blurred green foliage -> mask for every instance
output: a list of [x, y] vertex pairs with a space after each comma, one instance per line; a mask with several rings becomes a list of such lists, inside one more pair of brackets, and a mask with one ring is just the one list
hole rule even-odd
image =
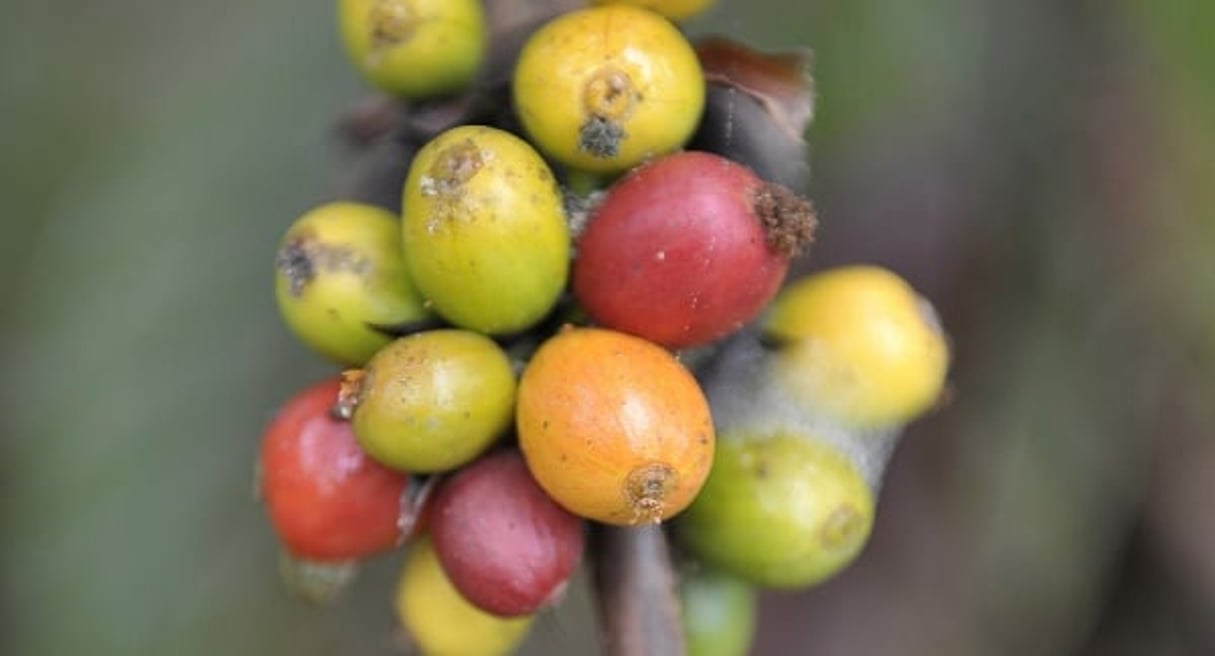
[[[942, 303], [958, 344], [957, 395], [953, 408], [919, 426], [897, 456], [874, 544], [858, 570], [805, 597], [769, 599], [763, 621], [771, 654], [802, 641], [809, 625], [830, 653], [1074, 653], [1096, 629], [1145, 497], [1170, 474], [1154, 468], [1161, 452], [1205, 435], [1215, 355], [1215, 40], [1215, 3], [1178, 0], [1097, 3], [834, 0], [795, 3], [728, 1], [694, 30], [724, 32], [767, 48], [813, 45], [820, 100], [813, 130], [816, 196], [825, 222], [813, 266], [873, 259], [903, 270]], [[331, 3], [15, 0], [0, 23], [0, 179], [5, 199], [0, 323], [4, 633], [10, 654], [371, 654], [399, 652], [389, 600], [397, 556], [376, 560], [350, 598], [323, 613], [284, 597], [277, 583], [275, 545], [250, 489], [258, 433], [279, 401], [331, 370], [292, 341], [275, 315], [269, 266], [278, 235], [297, 214], [334, 195], [354, 158], [332, 134], [333, 118], [363, 93], [337, 47]], [[568, 604], [541, 621], [533, 650], [564, 653], [594, 636], [581, 587]], [[1128, 653], [1183, 653], [1196, 643], [1173, 638]], [[1200, 619], [1215, 609], [1205, 597], [1193, 604]]]

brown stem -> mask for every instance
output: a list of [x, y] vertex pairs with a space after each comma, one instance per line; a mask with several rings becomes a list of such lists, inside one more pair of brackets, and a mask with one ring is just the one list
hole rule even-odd
[[661, 656], [685, 654], [685, 648], [680, 609], [676, 588], [676, 581], [664, 532], [658, 524], [635, 527], [619, 527], [596, 525], [592, 530], [592, 551], [594, 563], [594, 582], [600, 619], [600, 632], [606, 656]]

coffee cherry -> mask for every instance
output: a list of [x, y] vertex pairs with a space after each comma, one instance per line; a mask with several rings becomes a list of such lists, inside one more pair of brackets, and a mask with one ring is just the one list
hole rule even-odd
[[515, 377], [506, 354], [490, 339], [469, 331], [446, 329], [419, 333], [396, 340], [375, 354], [362, 372], [350, 372], [342, 392], [341, 411], [351, 418], [358, 443], [379, 462], [394, 469], [423, 473], [447, 471], [472, 460], [510, 427], [516, 388]]
[[679, 512], [690, 503], [704, 481], [713, 458], [714, 434], [707, 403], [693, 376], [666, 351], [644, 340], [614, 331], [590, 328], [568, 328], [541, 345], [521, 377], [516, 418], [520, 445], [533, 476], [553, 499], [575, 514], [609, 524], [623, 525], [661, 521]]
[[756, 628], [758, 603], [756, 590], [752, 585], [732, 575], [709, 567], [701, 566], [684, 572], [679, 587], [683, 622], [688, 656], [745, 656], [749, 651]]
[[775, 349], [773, 376], [788, 388], [789, 394], [822, 416], [850, 426], [877, 427], [904, 424], [934, 406], [942, 393], [949, 360], [949, 347], [933, 307], [896, 274], [876, 266], [842, 267], [804, 278], [780, 293], [763, 325], [764, 337]]
[[582, 521], [559, 506], [535, 483], [518, 451], [508, 450], [489, 455], [465, 467], [441, 485], [434, 500], [431, 533], [439, 559], [450, 580], [466, 599], [486, 612], [501, 616], [515, 616], [531, 614], [559, 599], [581, 558], [584, 542]]
[[772, 434], [726, 433], [720, 439], [712, 471], [701, 493], [676, 523], [677, 534], [692, 554], [755, 583], [776, 588], [796, 588], [816, 584], [841, 570], [857, 556], [868, 539], [873, 520], [874, 504], [872, 493], [859, 472], [841, 453], [812, 436], [783, 433]]
[[600, 173], [622, 172], [644, 160], [677, 149], [692, 135], [704, 106], [705, 82], [696, 55], [682, 34], [664, 18], [649, 11], [620, 4], [571, 12], [554, 19], [533, 34], [521, 52], [513, 78], [514, 107], [524, 128], [541, 149], [557, 160], [576, 169]]
[[369, 458], [357, 444], [349, 424], [334, 417], [331, 412], [338, 399], [339, 381], [334, 379], [312, 385], [292, 398], [280, 410], [263, 435], [260, 453], [260, 493], [278, 537], [291, 556], [312, 561], [351, 561], [393, 548], [409, 534], [417, 511], [407, 493], [410, 481], [408, 475], [388, 470]]
[[673, 20], [682, 20], [690, 18], [702, 12], [711, 6], [715, 0], [592, 0], [592, 5], [607, 5], [612, 4], [631, 5], [645, 8], [663, 15]]
[[509, 333], [530, 327], [551, 309], [566, 285], [571, 245], [560, 190], [546, 164], [527, 143], [505, 131], [487, 127], [463, 126], [444, 132], [421, 149], [412, 164], [404, 189], [404, 246], [411, 272], [419, 289], [439, 314], [458, 326], [490, 334]]
[[442, 569], [433, 544], [428, 537], [414, 542], [409, 550], [396, 592], [396, 609], [399, 620], [420, 652], [424, 654], [438, 656], [496, 656], [510, 654], [525, 638], [535, 617], [502, 618], [492, 615], [469, 603], [452, 584]]
[[377, 207], [349, 202], [337, 202], [321, 206], [300, 217], [289, 229], [281, 241], [276, 257], [276, 297], [280, 311], [287, 325], [303, 343], [340, 364], [361, 365], [378, 349], [392, 340], [383, 330], [414, 322], [425, 321], [430, 317], [409, 277], [400, 247], [400, 224], [394, 215]]
[[342, 40], [353, 65], [369, 83], [386, 92], [403, 98], [422, 99], [457, 91], [469, 83], [477, 72], [483, 60], [487, 43], [485, 20], [479, 0], [338, 0], [338, 19]]
[[734, 331], [759, 314], [777, 292], [793, 256], [811, 240], [816, 220], [809, 204], [785, 188], [761, 181], [751, 171], [719, 156], [697, 152], [683, 152], [663, 157], [640, 167], [610, 188], [579, 239], [572, 284], [576, 298], [598, 323], [675, 348], [706, 344]]

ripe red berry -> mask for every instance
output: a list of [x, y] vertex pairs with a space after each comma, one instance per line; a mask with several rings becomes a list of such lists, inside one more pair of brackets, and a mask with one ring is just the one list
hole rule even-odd
[[816, 220], [808, 203], [783, 187], [760, 180], [749, 169], [710, 153], [684, 152], [664, 157], [637, 169], [610, 188], [578, 242], [573, 274], [573, 288], [577, 299], [596, 321], [608, 328], [629, 332], [674, 349], [707, 343], [731, 333], [756, 316], [777, 292], [792, 257], [810, 241]]
[[384, 468], [366, 455], [356, 442], [350, 424], [334, 417], [330, 412], [338, 398], [340, 381], [334, 378], [315, 384], [296, 395], [282, 407], [264, 434], [260, 457], [260, 491], [277, 535], [291, 556], [312, 561], [341, 561], [357, 559], [395, 547], [412, 527], [417, 511], [408, 492], [410, 476]]
[[582, 521], [556, 504], [535, 482], [518, 451], [510, 450], [492, 454], [468, 466], [442, 484], [436, 494], [430, 528], [440, 563], [454, 585], [466, 599], [486, 612], [505, 617], [530, 614], [557, 599], [580, 561], [584, 542]]

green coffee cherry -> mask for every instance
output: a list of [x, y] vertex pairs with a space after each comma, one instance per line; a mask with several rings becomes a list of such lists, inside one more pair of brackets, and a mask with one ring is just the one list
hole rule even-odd
[[873, 523], [874, 497], [860, 472], [837, 450], [811, 435], [787, 434], [724, 433], [718, 443], [713, 468], [704, 487], [689, 509], [676, 519], [677, 534], [692, 554], [755, 583], [776, 588], [797, 588], [813, 585], [832, 576], [854, 560], [866, 542]]
[[487, 29], [479, 0], [338, 0], [338, 20], [342, 39], [352, 63], [369, 83], [385, 92], [405, 99], [424, 99], [457, 91], [469, 84], [482, 64], [487, 46]]
[[404, 247], [412, 275], [422, 293], [438, 313], [457, 326], [491, 334], [511, 333], [528, 328], [547, 314], [565, 288], [569, 268], [570, 240], [560, 189], [547, 165], [531, 146], [508, 132], [488, 127], [463, 126], [444, 132], [421, 149], [412, 163], [403, 194]]
[[289, 229], [281, 241], [276, 257], [276, 296], [281, 315], [292, 332], [305, 344], [330, 359], [345, 365], [362, 365], [378, 349], [393, 339], [384, 330], [433, 319], [410, 279], [400, 245], [400, 225], [395, 215], [377, 207], [349, 202], [336, 202], [319, 207], [300, 217]]
[[757, 619], [757, 593], [752, 585], [734, 576], [713, 568], [702, 566], [683, 572], [679, 589], [682, 606], [682, 615], [688, 656], [745, 656], [748, 652], [754, 636]]
[[482, 335], [465, 330], [446, 329], [419, 333], [398, 339], [376, 353], [362, 371], [348, 372], [339, 405], [340, 412], [351, 418], [357, 441], [369, 455], [387, 467], [409, 472], [426, 473], [446, 471], [465, 464], [487, 449], [512, 423], [517, 383], [508, 357], [496, 343]]

